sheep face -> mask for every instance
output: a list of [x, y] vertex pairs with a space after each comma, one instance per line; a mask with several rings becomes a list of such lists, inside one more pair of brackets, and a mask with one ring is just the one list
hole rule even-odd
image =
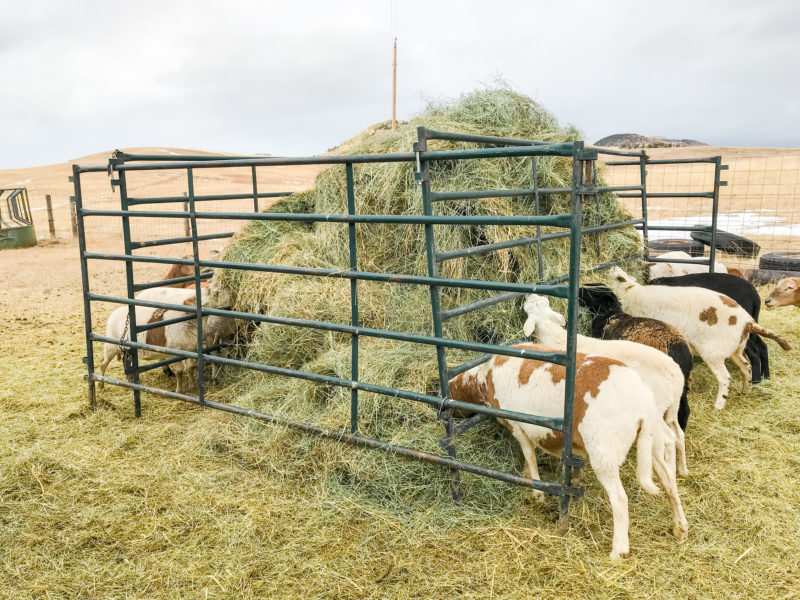
[[794, 305], [800, 305], [800, 278], [796, 277], [783, 278], [778, 282], [777, 286], [766, 300], [765, 305], [770, 308]]
[[609, 272], [611, 279], [609, 286], [618, 297], [622, 293], [631, 289], [631, 288], [639, 285], [636, 280], [619, 267], [613, 267]]
[[524, 305], [524, 309], [529, 316], [523, 328], [525, 335], [529, 336], [532, 335], [535, 329], [536, 323], [549, 320], [561, 327], [566, 327], [566, 321], [563, 316], [550, 308], [549, 301], [546, 297], [534, 294], [529, 294]]

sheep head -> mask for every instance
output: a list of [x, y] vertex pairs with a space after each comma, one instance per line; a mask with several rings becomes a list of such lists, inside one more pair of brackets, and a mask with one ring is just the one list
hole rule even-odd
[[633, 287], [638, 287], [639, 283], [632, 277], [619, 267], [615, 266], [609, 272], [611, 277], [609, 286], [616, 295], [619, 296], [623, 295]]
[[552, 310], [546, 297], [535, 294], [531, 294], [526, 297], [524, 309], [529, 316], [523, 327], [524, 333], [528, 336], [532, 335], [535, 330], [537, 323], [545, 321], [550, 321], [561, 327], [566, 327], [566, 319], [559, 313]]

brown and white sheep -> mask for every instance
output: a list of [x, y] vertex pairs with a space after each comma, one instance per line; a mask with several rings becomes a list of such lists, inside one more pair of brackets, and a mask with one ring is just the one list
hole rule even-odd
[[[137, 342], [186, 351], [197, 351], [197, 328], [195, 319], [138, 332]], [[190, 306], [196, 306], [196, 295], [193, 289], [160, 287], [141, 291], [136, 299]], [[208, 346], [233, 339], [235, 332], [235, 319], [216, 316], [210, 316], [203, 319], [203, 345]], [[106, 331], [106, 337], [131, 341], [128, 306], [120, 306], [112, 312], [108, 319]], [[135, 311], [137, 325], [159, 322], [186, 315], [186, 312], [141, 306], [136, 306]], [[176, 377], [176, 393], [184, 393], [184, 379], [190, 377], [192, 369], [196, 366], [196, 359], [187, 359], [169, 365]], [[123, 346], [107, 342], [104, 345], [104, 357], [98, 368], [98, 373], [102, 376], [110, 362], [122, 356]], [[204, 288], [201, 300], [205, 306], [220, 306], [218, 293], [209, 287], [207, 292]], [[172, 358], [174, 355], [144, 350], [138, 350], [141, 360]], [[98, 386], [103, 390], [103, 381]]]
[[788, 277], [778, 281], [777, 285], [766, 300], [765, 305], [770, 308], [785, 306], [800, 306], [800, 277]]
[[[664, 353], [651, 347], [630, 341], [618, 340], [605, 340], [577, 335], [577, 351], [605, 356], [624, 362], [629, 367], [634, 369], [651, 391], [660, 415], [675, 434], [676, 446], [669, 453], [669, 459], [674, 462], [677, 450], [678, 473], [684, 476], [688, 475], [684, 432], [678, 422], [678, 413], [686, 381], [679, 365]], [[552, 309], [546, 297], [534, 294], [529, 294], [523, 306], [528, 316], [524, 326], [524, 333], [528, 336], [535, 334], [538, 341], [542, 344], [562, 350], [566, 349], [567, 339], [564, 317]]]
[[730, 382], [730, 376], [724, 362], [729, 357], [745, 376], [744, 391], [750, 391], [751, 369], [744, 350], [749, 335], [753, 333], [776, 340], [785, 351], [791, 347], [778, 335], [758, 325], [748, 313], [736, 302], [727, 296], [704, 288], [690, 287], [643, 286], [617, 266], [610, 270], [611, 279], [610, 286], [617, 295], [625, 311], [635, 316], [654, 318], [675, 326], [687, 339], [693, 352], [702, 358], [717, 379], [720, 387], [714, 405], [717, 410], [723, 409], [727, 401]]
[[[637, 479], [644, 490], [652, 494], [658, 491], [652, 480], [653, 467], [667, 495], [672, 509], [674, 535], [679, 539], [686, 538], [688, 527], [678, 493], [675, 473], [664, 458], [666, 444], [672, 434], [659, 415], [651, 392], [636, 372], [619, 361], [605, 357], [578, 353], [574, 400], [573, 443], [575, 452], [586, 457], [610, 500], [614, 525], [611, 558], [621, 558], [629, 553], [629, 520], [627, 496], [621, 481], [619, 469], [637, 437]], [[451, 397], [457, 400], [525, 413], [559, 418], [563, 417], [566, 370], [562, 365], [496, 354], [492, 359], [457, 376], [450, 381]], [[535, 447], [558, 456], [562, 450], [562, 433], [539, 426], [499, 418], [520, 445], [531, 477], [539, 479]], [[552, 351], [547, 347], [534, 344], [523, 344], [514, 347], [531, 350]], [[542, 492], [535, 492], [534, 497], [543, 498]]]

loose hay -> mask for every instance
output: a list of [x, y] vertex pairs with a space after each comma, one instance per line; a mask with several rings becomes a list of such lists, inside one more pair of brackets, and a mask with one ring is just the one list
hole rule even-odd
[[[679, 485], [690, 526], [689, 539], [679, 546], [671, 536], [669, 510], [664, 496], [653, 498], [638, 490], [633, 469], [625, 468], [622, 479], [630, 497], [632, 558], [618, 563], [606, 559], [611, 540], [611, 513], [602, 490], [588, 469], [586, 497], [572, 507], [572, 530], [565, 538], [554, 535], [556, 500], [540, 508], [523, 489], [467, 475], [468, 492], [462, 504], [450, 502], [443, 470], [220, 413], [144, 396], [144, 418], [134, 420], [129, 392], [109, 385], [104, 395], [114, 408], [87, 412], [83, 376], [80, 298], [73, 316], [43, 329], [39, 321], [0, 329], [0, 598], [453, 598], [596, 598], [601, 600], [652, 598], [794, 598], [800, 590], [800, 420], [798, 416], [795, 357], [771, 344], [773, 378], [746, 398], [738, 395], [741, 379], [734, 375], [734, 392], [724, 412], [713, 410], [713, 378], [701, 364], [696, 367], [690, 399], [692, 414], [687, 437], [691, 475]], [[487, 427], [465, 443], [506, 459], [509, 467], [522, 469], [511, 440], [497, 427]], [[800, 345], [800, 309], [763, 311], [762, 323]], [[170, 386], [166, 378], [151, 372], [149, 382]], [[557, 463], [543, 459], [543, 473], [551, 475]], [[51, 365], [44, 372], [31, 365]]]

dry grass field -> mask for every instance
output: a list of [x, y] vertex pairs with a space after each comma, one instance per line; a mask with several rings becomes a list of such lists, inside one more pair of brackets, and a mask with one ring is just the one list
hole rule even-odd
[[[87, 411], [82, 301], [76, 244], [64, 240], [25, 250], [0, 250], [0, 598], [481, 598], [728, 598], [800, 598], [800, 418], [796, 380], [796, 351], [784, 353], [769, 341], [773, 378], [741, 396], [741, 380], [734, 375], [731, 399], [722, 413], [712, 409], [715, 388], [707, 368], [697, 365], [690, 397], [692, 416], [687, 434], [690, 476], [679, 485], [690, 528], [688, 541], [679, 544], [672, 538], [665, 496], [651, 498], [637, 488], [632, 468], [623, 473], [631, 508], [631, 558], [610, 562], [611, 512], [600, 487], [589, 470], [585, 498], [572, 507], [572, 530], [564, 537], [555, 536], [556, 501], [540, 508], [519, 487], [477, 485], [473, 476], [465, 476], [466, 499], [458, 505], [449, 500], [445, 472], [387, 455], [372, 480], [342, 473], [343, 456], [375, 454], [185, 404], [144, 396], [144, 418], [134, 419], [130, 392], [107, 387], [99, 410]], [[0, 172], [0, 186], [29, 178], [32, 200], [68, 174], [64, 164], [39, 177], [36, 169]], [[800, 348], [800, 308], [763, 311], [761, 322]], [[119, 265], [98, 262], [91, 269], [92, 289], [117, 295], [125, 293]], [[100, 228], [90, 234], [94, 250], [121, 251], [121, 242]], [[270, 185], [311, 186], [314, 171], [283, 173]], [[406, 493], [402, 498], [379, 471], [401, 470]], [[174, 193], [179, 184], [166, 179], [141, 182]], [[486, 435], [513, 446], [513, 441], [498, 428], [486, 428]], [[101, 330], [111, 307], [100, 305], [94, 319]], [[169, 387], [172, 383], [161, 373], [149, 373], [147, 381]], [[551, 475], [557, 463], [543, 459], [543, 476]], [[152, 276], [161, 275], [161, 267], [142, 267]], [[106, 179], [96, 193], [111, 193]], [[220, 188], [231, 190], [236, 183], [218, 182]], [[100, 155], [81, 163], [103, 163]], [[109, 372], [121, 376], [118, 362]]]

